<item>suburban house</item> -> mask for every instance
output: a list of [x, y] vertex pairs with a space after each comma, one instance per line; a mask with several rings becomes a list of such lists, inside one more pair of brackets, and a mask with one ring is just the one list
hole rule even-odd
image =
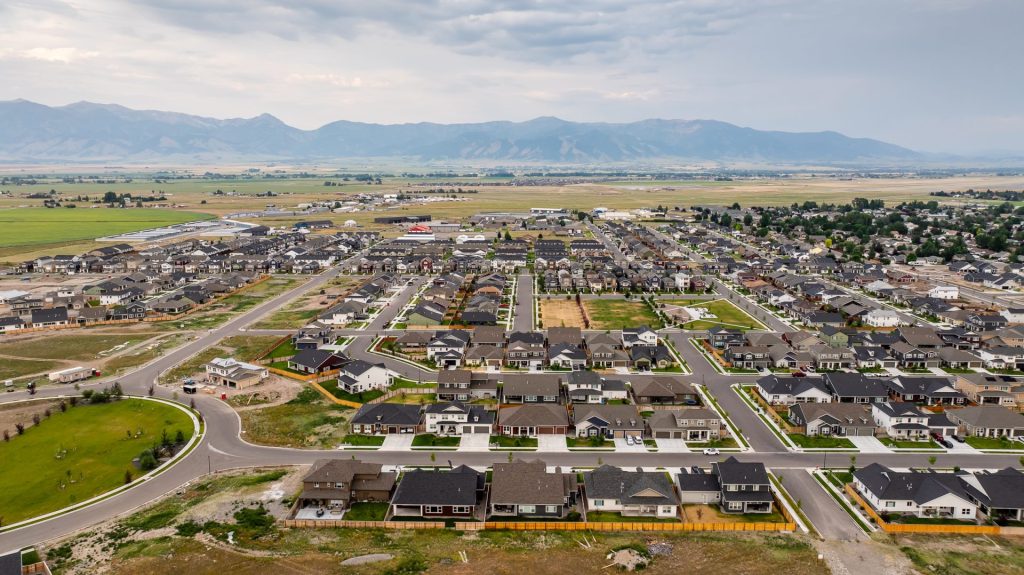
[[1009, 521], [1024, 522], [1024, 472], [1010, 467], [993, 472], [985, 471], [973, 473], [961, 473], [960, 478], [969, 500], [976, 504], [981, 514], [998, 523]]
[[595, 437], [620, 438], [628, 436], [635, 437], [642, 437], [645, 430], [645, 425], [635, 405], [601, 405], [577, 405], [573, 407], [573, 423], [577, 437]]
[[827, 387], [832, 393], [834, 401], [849, 403], [879, 403], [887, 401], [889, 396], [889, 389], [882, 380], [871, 378], [859, 373], [837, 372], [824, 374], [823, 380]]
[[566, 408], [562, 405], [551, 403], [536, 403], [501, 407], [498, 413], [498, 426], [501, 434], [506, 436], [527, 437], [535, 437], [539, 435], [566, 435], [570, 429], [570, 424]]
[[943, 518], [973, 520], [977, 513], [977, 505], [970, 500], [962, 483], [956, 474], [918, 471], [898, 472], [878, 463], [874, 463], [853, 472], [853, 486], [880, 515], [910, 515], [922, 518]]
[[803, 433], [809, 436], [874, 436], [876, 426], [872, 418], [871, 407], [862, 404], [832, 402], [828, 403], [808, 403], [791, 405], [789, 409], [789, 418], [793, 425], [800, 427]]
[[405, 472], [391, 500], [389, 515], [393, 517], [410, 517], [470, 519], [474, 517], [477, 505], [484, 499], [486, 486], [484, 474], [466, 466], [461, 466], [449, 471], [415, 469]]
[[566, 391], [569, 401], [573, 404], [598, 404], [605, 403], [611, 400], [625, 400], [628, 396], [628, 392], [624, 382], [620, 380], [608, 380], [603, 378], [596, 372], [585, 370], [566, 374]]
[[556, 374], [503, 374], [502, 398], [504, 403], [560, 403], [562, 387], [560, 376]]
[[367, 403], [361, 406], [351, 420], [350, 425], [353, 433], [367, 435], [396, 434], [413, 434], [419, 431], [421, 423], [420, 406], [411, 404], [381, 403], [371, 404]]
[[357, 394], [372, 390], [386, 391], [391, 386], [393, 379], [391, 372], [382, 364], [374, 364], [361, 360], [356, 359], [342, 366], [338, 375], [338, 388], [348, 393]]
[[757, 462], [740, 462], [731, 456], [724, 461], [712, 463], [712, 472], [718, 479], [721, 489], [720, 507], [725, 513], [771, 513], [775, 502], [767, 472], [763, 463]]
[[545, 336], [539, 332], [515, 332], [510, 335], [505, 350], [506, 362], [510, 367], [525, 368], [537, 368], [543, 365], [548, 356], [545, 347]]
[[484, 374], [477, 374], [468, 370], [458, 369], [454, 370], [438, 370], [436, 392], [438, 401], [469, 401], [473, 399], [490, 399], [497, 398], [498, 394], [497, 383], [489, 378]]
[[668, 477], [662, 472], [629, 471], [607, 465], [602, 465], [596, 469], [583, 474], [587, 513], [600, 512], [618, 513], [625, 517], [676, 517], [679, 513], [679, 499]]
[[517, 460], [509, 463], [494, 463], [493, 467], [488, 508], [489, 514], [493, 519], [508, 518], [563, 518], [576, 506], [579, 489], [576, 473], [563, 472], [558, 468], [548, 473], [546, 464], [541, 460], [529, 461]]
[[888, 402], [884, 403], [873, 403], [871, 409], [873, 420], [878, 427], [883, 429], [890, 438], [902, 440], [921, 441], [927, 439], [930, 431], [929, 426], [929, 414], [924, 412], [917, 404], [906, 402]]
[[667, 376], [656, 376], [647, 380], [631, 382], [630, 386], [633, 399], [635, 404], [697, 405], [699, 402], [697, 393], [693, 385], [683, 380]]
[[495, 412], [478, 405], [471, 405], [456, 401], [442, 403], [434, 403], [427, 406], [424, 411], [424, 424], [426, 432], [438, 435], [490, 434], [494, 426], [496, 416]]
[[919, 402], [929, 405], [963, 405], [966, 400], [964, 394], [957, 390], [948, 377], [914, 377], [898, 376], [888, 381], [891, 394], [895, 399], [905, 402]]
[[263, 366], [238, 361], [231, 358], [215, 358], [205, 365], [207, 380], [211, 383], [236, 389], [244, 389], [260, 383], [269, 376], [269, 370]]
[[998, 405], [979, 405], [947, 410], [946, 415], [961, 431], [964, 435], [982, 437], [1001, 438], [999, 437], [1018, 438], [1024, 437], [1024, 414], [1014, 411]]
[[621, 337], [621, 344], [623, 348], [628, 349], [635, 345], [650, 346], [655, 346], [658, 342], [658, 334], [648, 326], [641, 326], [636, 328], [627, 328], [622, 330]]
[[832, 395], [821, 378], [813, 377], [779, 377], [775, 375], [760, 377], [755, 384], [757, 391], [766, 402], [772, 405], [791, 405], [799, 403], [827, 403], [832, 401]]
[[300, 507], [315, 507], [345, 510], [354, 502], [386, 502], [390, 500], [398, 476], [397, 472], [384, 472], [381, 464], [364, 462], [357, 459], [321, 459], [316, 461], [302, 481], [302, 491], [299, 497]]
[[700, 408], [674, 410], [656, 410], [646, 421], [648, 436], [658, 439], [680, 439], [691, 442], [700, 442], [716, 440], [726, 435], [721, 417], [713, 410]]
[[958, 374], [954, 383], [954, 387], [965, 395], [970, 401], [982, 405], [999, 405], [1013, 409], [1021, 406], [1024, 399], [1024, 380], [1006, 375], [983, 373], [971, 373], [967, 374]]
[[345, 356], [327, 350], [313, 349], [304, 349], [295, 354], [292, 358], [288, 360], [288, 368], [294, 371], [306, 374], [319, 374], [331, 370], [338, 369], [349, 361]]

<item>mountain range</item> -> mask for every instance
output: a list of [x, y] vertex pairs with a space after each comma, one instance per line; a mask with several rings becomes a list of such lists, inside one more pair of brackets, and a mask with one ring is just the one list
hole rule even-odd
[[201, 162], [237, 160], [324, 160], [350, 158], [404, 158], [422, 161], [483, 161], [586, 164], [590, 163], [671, 160], [799, 164], [907, 163], [920, 159], [922, 154], [896, 145], [872, 139], [848, 137], [836, 132], [802, 132], [762, 131], [713, 120], [674, 120], [652, 119], [629, 123], [580, 123], [546, 116], [523, 122], [379, 124], [337, 121], [313, 130], [297, 129], [268, 114], [246, 119], [220, 119], [170, 112], [129, 109], [123, 106], [85, 102], [56, 107], [20, 100], [0, 102], [0, 162], [99, 162], [150, 161]]

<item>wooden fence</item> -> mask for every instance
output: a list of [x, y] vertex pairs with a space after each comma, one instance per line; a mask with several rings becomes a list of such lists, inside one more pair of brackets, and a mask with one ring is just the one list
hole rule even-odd
[[943, 534], [967, 534], [1006, 535], [1017, 534], [1017, 530], [1024, 531], [1020, 528], [1003, 528], [998, 526], [986, 525], [898, 524], [885, 521], [856, 491], [851, 484], [846, 484], [844, 490], [876, 523], [885, 533], [920, 533]]
[[446, 529], [446, 523], [435, 521], [361, 521], [322, 519], [309, 520], [295, 519], [288, 519], [280, 522], [284, 527], [295, 528], [346, 528], [369, 529]]
[[436, 389], [432, 386], [424, 386], [426, 387], [410, 388], [399, 388], [391, 389], [383, 395], [366, 403], [375, 404], [384, 402], [392, 398], [403, 395], [427, 395], [435, 393]]
[[745, 394], [762, 408], [767, 416], [773, 419], [777, 425], [787, 433], [803, 433], [807, 430], [804, 427], [792, 425], [785, 421], [779, 413], [755, 390], [753, 386], [739, 386], [739, 392]]
[[[592, 531], [615, 532], [689, 532], [708, 531], [731, 532], [788, 532], [796, 530], [796, 524], [791, 521], [782, 523], [762, 522], [738, 523], [708, 522], [694, 523], [682, 522], [676, 523], [630, 522], [580, 522], [498, 521], [490, 522], [454, 522], [454, 529], [464, 531], [501, 530], [532, 531]], [[421, 529], [446, 529], [445, 521], [355, 521], [322, 519], [312, 520], [291, 519], [280, 522], [285, 527], [300, 528]]]
[[[321, 386], [318, 381], [310, 379], [308, 380], [309, 384], [326, 398], [336, 404], [358, 409], [364, 405], [361, 403], [338, 398]], [[331, 370], [336, 373], [337, 373], [337, 370]]]

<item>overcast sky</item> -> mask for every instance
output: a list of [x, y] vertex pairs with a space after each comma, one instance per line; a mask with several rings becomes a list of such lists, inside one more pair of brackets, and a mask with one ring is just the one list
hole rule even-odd
[[873, 137], [925, 151], [964, 153], [1024, 150], [1024, 0], [595, 0], [424, 0], [404, 2], [393, 0], [0, 0], [0, 100], [22, 98], [56, 106], [83, 100], [220, 117], [254, 116], [266, 111], [299, 128], [313, 128], [337, 119], [389, 123], [428, 121], [449, 123], [556, 116], [569, 120], [622, 122], [650, 118], [717, 119], [755, 128], [794, 131], [836, 130], [852, 136]]

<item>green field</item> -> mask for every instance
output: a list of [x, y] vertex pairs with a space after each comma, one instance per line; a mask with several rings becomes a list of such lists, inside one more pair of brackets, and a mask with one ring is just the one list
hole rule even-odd
[[[84, 360], [97, 358], [99, 353], [107, 351], [124, 344], [128, 347], [151, 337], [156, 334], [136, 333], [131, 335], [111, 334], [68, 335], [54, 334], [38, 338], [4, 343], [0, 344], [0, 354], [36, 359], [53, 359]], [[112, 355], [125, 348], [121, 348], [107, 355]]]
[[702, 303], [693, 303], [695, 300], [662, 300], [658, 302], [668, 305], [685, 305], [691, 307], [700, 307], [708, 310], [717, 317], [713, 320], [699, 320], [686, 323], [683, 327], [693, 330], [701, 330], [719, 327], [737, 329], [745, 331], [750, 330], [765, 329], [765, 326], [727, 300], [721, 299]]
[[645, 325], [653, 329], [659, 329], [663, 327], [662, 323], [650, 308], [643, 302], [613, 299], [588, 299], [583, 302], [591, 321], [591, 328], [598, 330], [620, 329]]
[[153, 228], [190, 221], [210, 219], [214, 217], [210, 214], [164, 209], [123, 209], [78, 207], [74, 209], [20, 208], [0, 210], [0, 247], [35, 246], [95, 239], [99, 237]]
[[52, 371], [59, 363], [52, 361], [41, 361], [6, 358], [0, 358], [0, 379], [11, 379], [26, 376], [32, 374]]
[[[0, 443], [0, 460], [6, 463], [0, 467], [0, 508], [4, 524], [9, 524], [50, 512], [84, 501], [124, 484], [126, 470], [131, 470], [136, 478], [143, 473], [132, 466], [132, 459], [161, 439], [164, 429], [172, 438], [180, 429], [188, 439], [193, 433], [193, 423], [187, 415], [174, 407], [151, 401], [125, 399], [114, 403], [95, 405], [80, 405], [62, 413], [55, 409], [51, 418], [43, 420], [38, 427], [29, 427], [23, 436], [12, 437], [10, 442]], [[143, 435], [133, 437], [140, 430]], [[129, 430], [133, 436], [127, 439]]]

